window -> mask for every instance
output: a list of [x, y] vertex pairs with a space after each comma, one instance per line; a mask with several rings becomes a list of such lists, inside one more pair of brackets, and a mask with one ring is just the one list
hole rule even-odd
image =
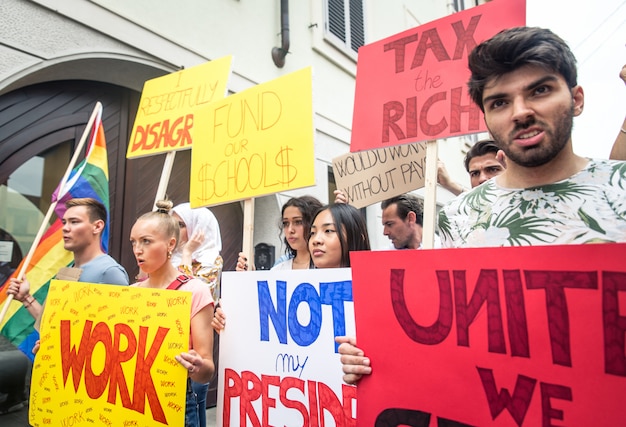
[[[483, 4], [485, 1], [477, 0], [453, 0], [452, 5], [455, 11], [458, 12], [474, 7], [480, 4]], [[485, 0], [487, 1], [491, 1], [489, 0]]]
[[[64, 173], [64, 169], [69, 162], [72, 146], [72, 142], [66, 141], [31, 158], [23, 164], [9, 176], [7, 182], [0, 186], [0, 286], [17, 267], [23, 256], [28, 253], [51, 203], [51, 197]], [[49, 221], [53, 222], [56, 216]]]
[[326, 5], [326, 15], [325, 38], [334, 45], [345, 53], [356, 59], [357, 49], [365, 44], [364, 16], [362, 0], [327, 0]]

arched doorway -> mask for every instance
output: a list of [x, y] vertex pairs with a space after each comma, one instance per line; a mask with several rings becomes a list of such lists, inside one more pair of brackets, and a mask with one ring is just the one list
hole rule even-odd
[[[123, 192], [123, 180], [118, 179], [123, 173], [125, 165], [124, 152], [119, 150], [125, 143], [130, 107], [139, 97], [130, 91], [111, 85], [87, 82], [68, 81], [41, 84], [20, 89], [0, 97], [0, 185], [6, 185], [13, 191], [21, 193], [45, 214], [50, 203], [50, 196], [63, 175], [96, 101], [102, 102], [104, 109], [103, 121], [107, 137], [110, 183], [111, 225], [111, 254], [118, 259], [120, 254], [121, 217], [119, 213], [122, 204], [118, 196]], [[28, 164], [30, 164], [21, 180], [15, 173]]]

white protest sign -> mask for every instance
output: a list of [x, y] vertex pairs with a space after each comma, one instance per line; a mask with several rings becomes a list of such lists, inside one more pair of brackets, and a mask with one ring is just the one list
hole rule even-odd
[[356, 414], [356, 388], [343, 383], [340, 360], [334, 336], [355, 335], [350, 269], [303, 270], [240, 272], [224, 272], [222, 279], [222, 304], [227, 318], [226, 327], [220, 335], [220, 345], [217, 424], [223, 426], [294, 425], [354, 426]]

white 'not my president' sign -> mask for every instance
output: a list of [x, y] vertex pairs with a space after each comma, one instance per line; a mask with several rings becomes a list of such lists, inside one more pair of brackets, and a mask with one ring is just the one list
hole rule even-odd
[[222, 279], [222, 305], [227, 318], [226, 327], [220, 337], [220, 348], [217, 423], [226, 426], [265, 425], [305, 425], [356, 426], [356, 388], [343, 383], [341, 365], [334, 336], [355, 335], [350, 269], [302, 270], [243, 272], [224, 272]]

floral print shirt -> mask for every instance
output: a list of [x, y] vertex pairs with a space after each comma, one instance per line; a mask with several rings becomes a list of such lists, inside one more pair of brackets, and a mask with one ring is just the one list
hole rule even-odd
[[616, 242], [626, 242], [626, 162], [603, 160], [590, 160], [585, 168], [568, 179], [548, 185], [524, 189], [507, 189], [499, 187], [494, 178], [466, 193], [462, 194], [443, 208], [439, 214], [439, 224], [442, 240], [442, 247], [485, 247]]

